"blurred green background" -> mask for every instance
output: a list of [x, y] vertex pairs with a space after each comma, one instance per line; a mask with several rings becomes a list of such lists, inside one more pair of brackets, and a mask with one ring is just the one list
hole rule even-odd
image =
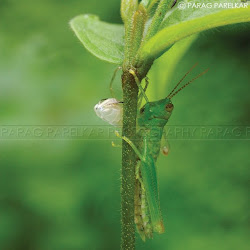
[[[70, 29], [68, 23], [71, 18], [82, 13], [92, 13], [100, 16], [103, 21], [121, 23], [119, 14], [120, 0], [54, 0], [32, 1], [0, 0], [0, 129], [0, 250], [58, 250], [119, 249], [120, 235], [120, 172], [121, 150], [112, 148], [110, 138], [96, 136], [68, 138], [62, 136], [45, 138], [31, 135], [19, 136], [7, 134], [17, 127], [28, 128], [32, 125], [43, 129], [52, 126], [52, 128], [85, 126], [89, 129], [98, 126], [105, 128], [106, 124], [95, 115], [93, 107], [99, 100], [110, 96], [108, 86], [111, 77], [116, 66], [100, 61], [85, 50]], [[248, 249], [249, 217], [248, 211], [249, 141], [246, 136], [208, 139], [197, 136], [180, 140], [170, 139], [171, 151], [168, 157], [160, 157], [158, 163], [161, 203], [166, 229], [166, 233], [144, 243], [137, 237], [137, 249], [148, 249], [193, 250], [200, 249], [215, 250]], [[155, 99], [163, 98], [174, 85], [195, 62], [199, 62], [199, 66], [194, 71], [194, 75], [209, 67], [211, 71], [174, 98], [175, 110], [169, 122], [170, 126], [204, 126], [208, 125], [241, 126], [243, 130], [250, 126], [249, 100], [250, 38], [249, 25], [242, 24], [216, 29], [202, 33], [175, 68], [174, 74], [168, 76], [168, 84], [164, 82], [170, 60], [160, 64], [155, 64], [150, 75], [150, 90]], [[118, 77], [115, 88], [116, 93], [121, 96]]]

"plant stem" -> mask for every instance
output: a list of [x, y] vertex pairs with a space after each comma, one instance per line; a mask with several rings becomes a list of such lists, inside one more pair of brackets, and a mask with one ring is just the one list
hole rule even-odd
[[[121, 205], [122, 227], [122, 235], [121, 250], [130, 250], [135, 249], [135, 235], [134, 212], [134, 203], [135, 181], [135, 176], [136, 156], [132, 148], [123, 140], [122, 145], [122, 173], [121, 196]], [[124, 103], [123, 106], [123, 129], [122, 134], [128, 138], [132, 141], [136, 138], [136, 128], [137, 106], [138, 88], [133, 77], [128, 71], [124, 71], [122, 76], [123, 98]]]

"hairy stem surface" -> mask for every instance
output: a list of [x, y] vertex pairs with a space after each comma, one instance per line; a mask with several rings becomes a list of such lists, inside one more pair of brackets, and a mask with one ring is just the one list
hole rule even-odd
[[[135, 176], [136, 156], [132, 148], [123, 140], [122, 145], [122, 174], [121, 197], [121, 205], [122, 227], [122, 238], [121, 249], [126, 250], [130, 250], [135, 249], [135, 235], [134, 212], [134, 203], [135, 181]], [[123, 117], [123, 129], [122, 134], [128, 138], [132, 141], [134, 141], [136, 134], [137, 103], [138, 89], [133, 76], [126, 70], [123, 74], [122, 79], [124, 108]]]

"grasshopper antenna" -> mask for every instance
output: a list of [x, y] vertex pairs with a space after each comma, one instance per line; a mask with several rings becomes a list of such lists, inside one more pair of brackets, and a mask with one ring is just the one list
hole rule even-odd
[[182, 78], [176, 85], [172, 91], [171, 91], [167, 97], [168, 98], [171, 96], [179, 85], [186, 77], [198, 64], [199, 63], [197, 63], [192, 66], [192, 67]]
[[180, 88], [170, 96], [169, 94], [168, 98], [170, 99], [173, 98], [176, 94], [182, 90], [191, 83], [195, 80], [197, 79], [206, 73], [208, 73], [206, 72], [210, 69], [206, 69], [205, 71], [201, 73], [197, 76], [188, 82]]

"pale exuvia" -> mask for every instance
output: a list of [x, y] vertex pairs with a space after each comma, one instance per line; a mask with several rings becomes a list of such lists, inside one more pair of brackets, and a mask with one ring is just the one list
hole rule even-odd
[[121, 102], [114, 98], [109, 98], [100, 101], [95, 105], [94, 109], [98, 117], [112, 125], [117, 126], [118, 126], [122, 125], [123, 107]]

